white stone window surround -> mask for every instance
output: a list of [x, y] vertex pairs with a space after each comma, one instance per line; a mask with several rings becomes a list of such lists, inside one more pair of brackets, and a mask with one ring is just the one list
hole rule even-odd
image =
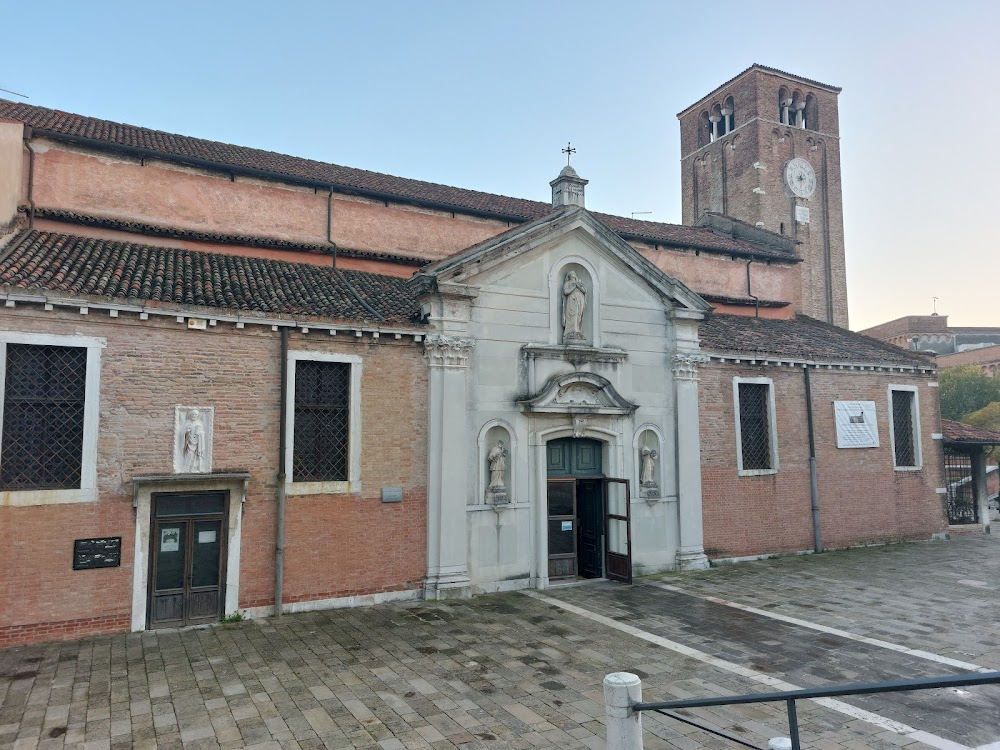
[[29, 506], [89, 502], [96, 502], [99, 498], [97, 488], [97, 448], [99, 425], [101, 350], [106, 348], [106, 339], [95, 337], [13, 332], [0, 332], [0, 434], [2, 434], [3, 404], [6, 391], [6, 348], [8, 344], [20, 344], [36, 346], [53, 346], [87, 348], [87, 359], [85, 382], [84, 423], [82, 443], [82, 458], [80, 484], [79, 489], [33, 490], [14, 490], [0, 492], [0, 506]]
[[503, 507], [511, 507], [516, 503], [517, 473], [518, 469], [517, 454], [517, 441], [513, 427], [506, 421], [502, 419], [492, 419], [484, 424], [477, 437], [479, 460], [477, 495], [474, 503], [470, 503], [470, 507], [480, 506], [493, 507], [485, 499], [489, 476], [487, 455], [491, 447], [488, 443], [487, 436], [492, 428], [499, 427], [506, 431], [508, 452], [507, 461], [509, 480], [507, 489], [510, 500], [509, 505]]
[[[286, 427], [287, 443], [285, 453], [285, 463], [287, 474], [285, 489], [287, 495], [338, 494], [355, 494], [360, 493], [362, 419], [361, 398], [362, 356], [305, 350], [290, 350], [288, 354], [288, 370], [286, 394]], [[348, 422], [349, 457], [348, 458], [348, 481], [296, 482], [293, 474], [295, 397], [295, 381], [296, 363], [301, 360], [346, 363], [350, 365], [350, 398]]]
[[[889, 384], [887, 388], [888, 402], [889, 433], [894, 470], [899, 471], [918, 471], [923, 469], [922, 456], [922, 446], [920, 420], [919, 395], [919, 387], [912, 385]], [[897, 391], [903, 391], [912, 393], [911, 414], [914, 448], [914, 466], [903, 466], [897, 465], [896, 456], [896, 436], [893, 403], [893, 393]]]
[[[751, 378], [741, 377], [733, 377], [733, 390], [738, 477], [776, 474], [779, 469], [778, 449], [776, 427], [775, 398], [773, 378], [763, 377]], [[743, 469], [742, 441], [742, 421], [740, 413], [739, 392], [740, 383], [768, 385], [768, 422], [769, 444], [772, 468], [766, 469]]]
[[590, 276], [590, 287], [588, 291], [585, 314], [591, 325], [592, 340], [586, 343], [591, 347], [599, 348], [601, 335], [601, 293], [599, 279], [596, 268], [590, 260], [578, 255], [567, 255], [558, 258], [551, 266], [548, 279], [549, 295], [549, 317], [550, 323], [549, 344], [563, 345], [562, 338], [563, 328], [561, 320], [563, 297], [562, 286], [566, 272], [566, 266], [576, 264], [582, 266]]

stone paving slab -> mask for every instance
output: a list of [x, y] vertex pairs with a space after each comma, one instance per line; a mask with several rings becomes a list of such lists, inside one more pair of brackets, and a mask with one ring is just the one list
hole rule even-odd
[[[610, 671], [628, 670], [641, 675], [647, 700], [757, 692], [762, 686], [747, 678], [686, 657], [518, 593], [453, 602], [397, 605], [301, 614], [206, 628], [113, 636], [0, 651], [0, 748], [370, 748], [374, 750], [528, 750], [554, 747], [604, 750], [602, 677]], [[641, 627], [660, 628], [694, 648], [712, 648], [747, 663], [765, 658], [760, 643], [743, 631], [747, 621], [723, 606], [703, 607], [690, 594], [742, 595], [744, 603], [779, 606], [783, 612], [921, 643], [920, 648], [949, 647], [954, 653], [986, 661], [997, 657], [996, 574], [999, 543], [974, 537], [933, 545], [902, 545], [725, 567], [702, 574], [668, 577], [689, 594], [600, 583], [544, 592], [624, 619], [641, 618]], [[819, 750], [925, 747], [906, 738], [807, 702], [799, 708], [803, 737]], [[871, 669], [864, 652], [845, 645], [815, 647], [816, 633], [790, 627], [779, 641], [817, 652], [801, 664], [763, 642], [775, 674], [793, 682], [797, 673], [838, 680], [848, 671]], [[757, 705], [691, 712], [706, 721], [759, 742], [786, 733], [783, 709]], [[730, 743], [670, 719], [646, 715], [646, 748], [725, 748]], [[880, 660], [878, 669], [911, 670], [911, 657], [897, 654], [898, 661]], [[988, 580], [988, 586], [956, 583], [962, 578]], [[960, 633], [943, 633], [956, 622], [964, 625]], [[909, 600], [910, 595], [926, 598], [925, 607]]]

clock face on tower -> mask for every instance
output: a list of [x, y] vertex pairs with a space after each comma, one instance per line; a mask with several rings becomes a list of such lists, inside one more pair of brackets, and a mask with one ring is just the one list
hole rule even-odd
[[792, 193], [800, 198], [809, 198], [815, 190], [816, 184], [815, 171], [809, 162], [801, 158], [794, 158], [786, 164], [784, 172], [785, 181]]

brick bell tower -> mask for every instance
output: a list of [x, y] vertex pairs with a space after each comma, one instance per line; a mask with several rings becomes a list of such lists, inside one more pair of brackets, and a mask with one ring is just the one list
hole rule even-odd
[[719, 213], [798, 240], [801, 258], [802, 313], [846, 328], [848, 324], [839, 135], [838, 96], [842, 89], [755, 64], [677, 115], [681, 129], [683, 223], [696, 225], [704, 221], [704, 213]]

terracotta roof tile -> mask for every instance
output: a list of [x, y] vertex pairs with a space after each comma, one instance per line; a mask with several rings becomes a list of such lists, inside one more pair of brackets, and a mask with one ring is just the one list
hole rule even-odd
[[910, 352], [885, 342], [801, 315], [791, 319], [758, 318], [717, 313], [707, 316], [699, 328], [702, 350], [713, 353], [755, 355], [761, 358], [767, 357], [874, 365], [934, 368], [933, 358], [914, 352]]
[[945, 441], [949, 442], [970, 443], [984, 445], [1000, 445], [1000, 433], [952, 420], [942, 419], [942, 428]]
[[[222, 168], [270, 173], [305, 182], [426, 205], [472, 212], [514, 221], [531, 221], [552, 211], [550, 204], [404, 178], [251, 148], [169, 133], [0, 99], [0, 118], [19, 120], [37, 130], [59, 137], [88, 139], [110, 147], [137, 149], [189, 163], [209, 163]], [[738, 239], [722, 236], [708, 229], [597, 214], [613, 230], [624, 236], [672, 246], [700, 248], [708, 251], [775, 259], [795, 260], [795, 256]]]
[[298, 315], [339, 320], [413, 323], [419, 308], [404, 279], [308, 264], [151, 246], [127, 242], [29, 230], [14, 238], [0, 255], [0, 285], [28, 290], [42, 290], [129, 303], [154, 302], [263, 314]]

